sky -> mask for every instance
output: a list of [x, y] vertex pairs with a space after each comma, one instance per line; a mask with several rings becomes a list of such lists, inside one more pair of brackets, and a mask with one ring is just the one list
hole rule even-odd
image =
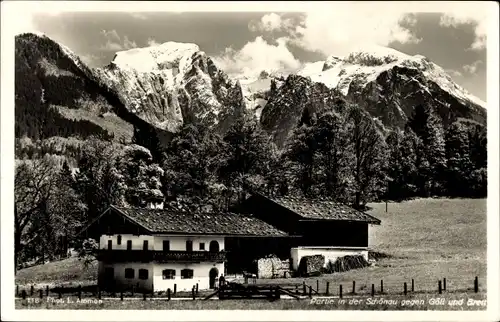
[[299, 12], [287, 12], [283, 9], [255, 11], [241, 10], [227, 12], [146, 12], [139, 10], [124, 12], [83, 12], [55, 11], [35, 12], [19, 18], [16, 32], [34, 31], [40, 32], [70, 48], [92, 67], [101, 67], [111, 62], [116, 52], [170, 41], [194, 43], [214, 59], [217, 65], [230, 74], [244, 75], [274, 69], [293, 71], [307, 63], [323, 60], [330, 55], [343, 56], [353, 50], [374, 44], [390, 47], [410, 55], [420, 54], [444, 68], [456, 82], [481, 99], [486, 101], [486, 55], [487, 11], [478, 9], [478, 4], [439, 6], [434, 12], [408, 11], [412, 8], [403, 2], [381, 2], [377, 3], [355, 2], [325, 2], [305, 8]]

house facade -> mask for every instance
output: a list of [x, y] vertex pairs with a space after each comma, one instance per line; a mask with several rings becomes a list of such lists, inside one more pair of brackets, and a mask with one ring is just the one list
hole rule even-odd
[[180, 291], [190, 291], [197, 283], [199, 289], [213, 289], [217, 284], [219, 276], [225, 273], [226, 256], [225, 243], [227, 237], [248, 238], [260, 238], [284, 237], [286, 233], [252, 216], [232, 213], [211, 214], [191, 213], [175, 209], [149, 208], [124, 208], [111, 206], [82, 231], [86, 236], [99, 240], [98, 261], [98, 283], [101, 288], [126, 290], [131, 289], [153, 291], [164, 291], [168, 289]]

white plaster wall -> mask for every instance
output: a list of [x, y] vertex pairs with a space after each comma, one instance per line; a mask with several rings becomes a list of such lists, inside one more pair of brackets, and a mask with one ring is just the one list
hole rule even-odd
[[213, 239], [219, 243], [219, 251], [224, 250], [224, 237], [218, 236], [181, 236], [156, 235], [154, 238], [154, 250], [163, 250], [163, 240], [170, 240], [170, 250], [175, 251], [186, 251], [186, 241], [190, 239], [193, 243], [193, 251], [200, 251], [200, 243], [205, 243], [205, 251], [209, 250], [210, 243]]
[[362, 255], [368, 261], [368, 252], [367, 248], [333, 247], [298, 247], [296, 248], [292, 248], [291, 251], [292, 266], [294, 270], [297, 270], [299, 264], [302, 257], [307, 256], [318, 255], [322, 255], [325, 257], [325, 261], [324, 266], [326, 266], [329, 260], [334, 261], [339, 257], [350, 255]]
[[[220, 274], [224, 274], [224, 263], [195, 263], [191, 264], [173, 263], [163, 263], [161, 264], [154, 264], [154, 291], [166, 291], [169, 287], [173, 293], [174, 285], [175, 283], [177, 286], [177, 291], [190, 291], [197, 282], [199, 290], [209, 289], [209, 272], [214, 267], [218, 269], [219, 274], [216, 281], [218, 286], [218, 278]], [[162, 271], [165, 269], [176, 269], [175, 279], [163, 279]], [[181, 279], [181, 270], [186, 268], [193, 269], [193, 279]]]
[[154, 236], [148, 235], [141, 235], [123, 234], [119, 234], [122, 236], [121, 245], [117, 245], [117, 238], [118, 234], [114, 235], [101, 235], [99, 244], [101, 249], [107, 249], [108, 240], [112, 240], [112, 250], [127, 250], [127, 241], [130, 240], [132, 241], [132, 250], [143, 250], [143, 241], [148, 239], [148, 250], [154, 250]]
[[[114, 267], [114, 276], [115, 284], [118, 288], [118, 290], [120, 286], [127, 286], [131, 287], [134, 286], [151, 290], [153, 289], [153, 274], [154, 272], [152, 263], [112, 263], [114, 264], [103, 263], [99, 262], [99, 269], [101, 273], [104, 273], [104, 267]], [[148, 269], [148, 279], [146, 280], [139, 279], [139, 269]], [[125, 268], [130, 268], [134, 269], [134, 279], [125, 278]]]

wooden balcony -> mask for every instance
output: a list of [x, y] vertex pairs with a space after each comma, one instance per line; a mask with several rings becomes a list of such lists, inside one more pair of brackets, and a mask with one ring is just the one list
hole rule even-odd
[[97, 258], [99, 261], [103, 261], [108, 263], [125, 262], [156, 262], [160, 263], [177, 262], [191, 263], [202, 262], [224, 262], [226, 258], [226, 252], [222, 251], [220, 252], [198, 251], [162, 251], [146, 250], [148, 251], [140, 250], [108, 250], [104, 249], [98, 251]]

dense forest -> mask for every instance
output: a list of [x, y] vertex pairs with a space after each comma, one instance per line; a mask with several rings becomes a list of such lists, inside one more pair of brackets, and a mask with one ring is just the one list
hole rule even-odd
[[[80, 229], [112, 204], [143, 207], [150, 201], [160, 200], [197, 211], [226, 211], [243, 199], [251, 190], [273, 195], [298, 195], [310, 198], [329, 198], [362, 209], [367, 202], [385, 200], [399, 201], [417, 197], [485, 197], [487, 192], [487, 156], [485, 127], [472, 121], [458, 119], [445, 129], [432, 106], [416, 106], [404, 129], [382, 132], [375, 119], [355, 106], [347, 105], [341, 107], [333, 106], [318, 113], [304, 112], [296, 128], [282, 149], [278, 149], [253, 115], [242, 114], [223, 135], [198, 122], [185, 123], [167, 144], [160, 144], [155, 134], [136, 129], [134, 144], [118, 145], [96, 137], [86, 139], [85, 144], [69, 148], [75, 156], [75, 171], [65, 162], [56, 162], [48, 156], [17, 163], [15, 179], [15, 238], [16, 267], [25, 262], [50, 260], [67, 251], [67, 244], [73, 240]], [[18, 148], [30, 145], [25, 142]]]

